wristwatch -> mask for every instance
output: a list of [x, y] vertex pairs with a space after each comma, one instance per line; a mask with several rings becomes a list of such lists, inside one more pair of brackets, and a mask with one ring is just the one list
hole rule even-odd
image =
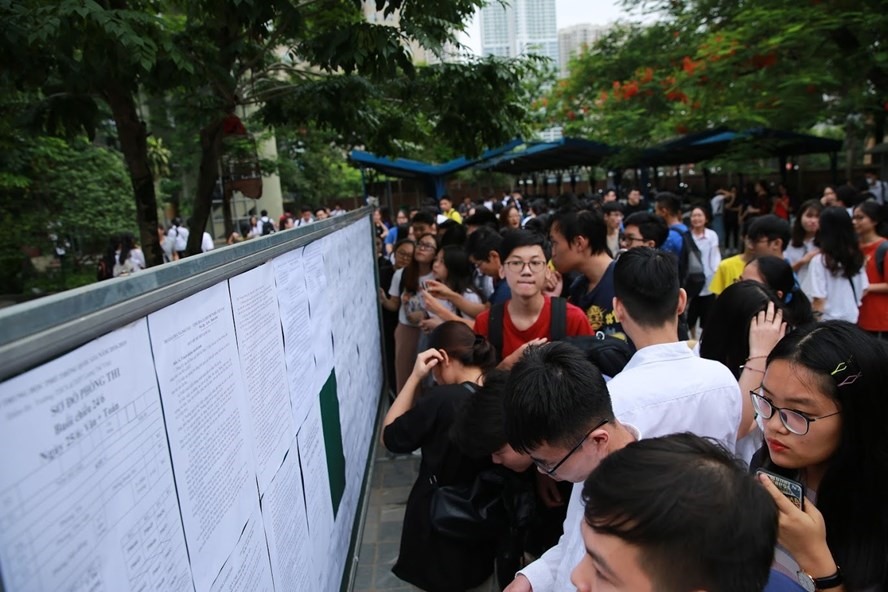
[[815, 592], [819, 590], [828, 590], [839, 586], [843, 584], [843, 579], [840, 568], [837, 565], [836, 571], [833, 575], [821, 578], [815, 578], [800, 569], [797, 573], [797, 578], [799, 583], [806, 592]]

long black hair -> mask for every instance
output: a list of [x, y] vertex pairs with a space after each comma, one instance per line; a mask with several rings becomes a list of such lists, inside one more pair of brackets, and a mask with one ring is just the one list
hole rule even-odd
[[850, 216], [844, 208], [836, 207], [827, 207], [821, 213], [819, 227], [815, 240], [815, 245], [819, 247], [824, 259], [825, 266], [834, 275], [841, 275], [847, 278], [852, 278], [860, 271], [864, 264], [864, 257], [859, 247], [858, 239], [854, 231]]
[[888, 212], [885, 211], [888, 206], [883, 205], [872, 199], [868, 199], [860, 203], [855, 209], [859, 211], [864, 215], [872, 220], [875, 225], [875, 230], [878, 235], [884, 237], [888, 237]]
[[[768, 365], [777, 360], [784, 360], [813, 374], [816, 380], [815, 386], [836, 403], [841, 412], [841, 434], [837, 448], [831, 457], [817, 492], [817, 507], [825, 519], [827, 544], [836, 562], [841, 568], [848, 590], [888, 589], [888, 445], [883, 433], [885, 419], [888, 414], [888, 397], [884, 397], [884, 388], [888, 381], [888, 367], [884, 345], [853, 324], [843, 321], [827, 321], [801, 328], [787, 335], [773, 349], [767, 360]], [[774, 465], [766, 446], [756, 455], [763, 460], [763, 466], [796, 478], [792, 472]]]
[[473, 284], [473, 267], [466, 252], [461, 246], [453, 245], [447, 245], [439, 248], [439, 253], [443, 253], [443, 263], [447, 270], [447, 277], [444, 283], [457, 294], [463, 294], [468, 291], [474, 291]]
[[823, 209], [821, 202], [815, 198], [802, 203], [798, 210], [798, 214], [793, 223], [791, 230], [791, 238], [790, 245], [797, 248], [802, 247], [804, 243], [806, 232], [802, 224], [802, 219], [806, 211], [810, 210], [814, 210], [819, 216]]
[[749, 334], [750, 324], [757, 314], [767, 309], [769, 303], [774, 303], [776, 309], [783, 309], [783, 304], [773, 291], [763, 284], [750, 280], [735, 283], [729, 286], [717, 297], [710, 310], [706, 325], [700, 340], [700, 357], [717, 361], [726, 366], [738, 380], [742, 370], [741, 367], [749, 356]]
[[123, 265], [129, 257], [130, 252], [135, 248], [135, 240], [133, 235], [129, 232], [125, 232], [120, 235], [119, 243], [120, 249], [117, 262], [121, 265]]
[[800, 287], [790, 264], [784, 259], [774, 256], [759, 257], [748, 265], [756, 265], [760, 274], [769, 288], [774, 291], [782, 301], [785, 307], [785, 319], [790, 325], [798, 326], [815, 321], [810, 301]]

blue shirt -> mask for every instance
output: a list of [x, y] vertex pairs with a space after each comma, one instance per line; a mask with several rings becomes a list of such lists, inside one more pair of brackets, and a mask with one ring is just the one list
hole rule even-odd
[[595, 287], [590, 290], [589, 279], [584, 275], [580, 274], [570, 286], [568, 301], [582, 309], [586, 315], [592, 329], [593, 333], [614, 336], [627, 341], [627, 338], [613, 311], [614, 285], [613, 275], [615, 262], [611, 262]]
[[683, 241], [682, 234], [689, 231], [688, 230], [687, 226], [682, 223], [676, 223], [669, 227], [669, 234], [661, 249], [665, 251], [672, 252], [680, 260], [683, 248]]
[[489, 300], [491, 306], [502, 303], [504, 303], [511, 299], [511, 291], [506, 280], [500, 279], [495, 285], [494, 290]]

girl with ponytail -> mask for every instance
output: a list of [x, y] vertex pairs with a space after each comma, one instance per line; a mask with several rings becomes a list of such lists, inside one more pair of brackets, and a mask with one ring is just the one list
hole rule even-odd
[[[451, 441], [450, 432], [458, 409], [483, 383], [484, 373], [496, 366], [496, 351], [487, 341], [461, 322], [447, 321], [435, 328], [428, 338], [429, 349], [419, 354], [412, 372], [384, 419], [383, 443], [390, 452], [405, 454], [420, 449], [422, 454], [418, 476], [407, 501], [398, 560], [392, 570], [397, 577], [423, 590], [435, 592], [460, 592], [480, 585], [492, 574], [497, 536], [479, 540], [458, 540], [444, 536], [431, 528], [430, 513], [432, 496], [438, 486], [472, 484], [479, 473], [491, 465], [491, 458], [478, 459], [467, 456]], [[419, 396], [420, 384], [430, 373], [438, 384]]]
[[783, 305], [784, 318], [790, 326], [799, 326], [815, 321], [810, 301], [802, 290], [790, 264], [784, 259], [774, 256], [764, 256], [756, 259], [747, 264], [741, 277], [744, 280], [752, 280], [768, 286], [777, 296]]

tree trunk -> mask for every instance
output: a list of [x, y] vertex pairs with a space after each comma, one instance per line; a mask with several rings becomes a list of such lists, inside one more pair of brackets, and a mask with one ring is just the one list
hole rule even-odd
[[130, 176], [136, 202], [137, 222], [139, 230], [139, 241], [149, 266], [163, 263], [163, 253], [158, 240], [157, 228], [158, 224], [157, 207], [153, 178], [148, 162], [147, 134], [144, 122], [140, 120], [133, 95], [128, 91], [118, 88], [105, 88], [103, 94], [112, 112], [117, 128], [120, 144]]
[[223, 135], [222, 118], [220, 117], [200, 131], [201, 151], [202, 150], [197, 189], [194, 200], [194, 204], [187, 250], [188, 255], [200, 253], [201, 240], [211, 211], [213, 195], [218, 175], [218, 164], [221, 152], [222, 139]]

